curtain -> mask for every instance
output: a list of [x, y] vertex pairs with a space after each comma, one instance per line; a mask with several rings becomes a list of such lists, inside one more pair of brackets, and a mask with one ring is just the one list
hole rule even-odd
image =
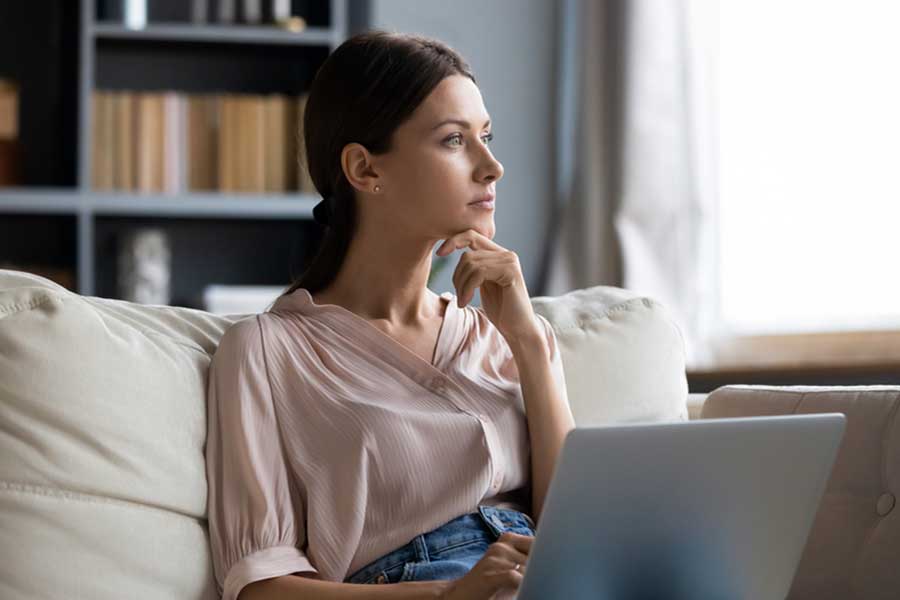
[[684, 334], [688, 365], [699, 365], [708, 360], [718, 318], [715, 155], [715, 0], [566, 0], [560, 4], [557, 103], [558, 121], [555, 208], [548, 227], [539, 293], [551, 296], [594, 285], [617, 285], [654, 298], [669, 308]]

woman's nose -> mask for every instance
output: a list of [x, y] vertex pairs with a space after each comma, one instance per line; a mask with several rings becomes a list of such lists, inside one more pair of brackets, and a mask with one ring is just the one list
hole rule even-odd
[[503, 176], [504, 170], [503, 165], [487, 150], [486, 157], [486, 164], [482, 167], [481, 178], [485, 181], [491, 182], [499, 180]]

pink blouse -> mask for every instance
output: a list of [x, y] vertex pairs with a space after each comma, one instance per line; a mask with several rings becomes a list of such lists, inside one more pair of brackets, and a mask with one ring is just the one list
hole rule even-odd
[[[268, 311], [234, 323], [223, 336], [209, 368], [207, 461], [209, 530], [215, 580], [225, 600], [234, 600], [245, 585], [258, 580], [305, 571], [317, 572], [322, 579], [339, 582], [366, 564], [457, 517], [476, 510], [480, 502], [530, 512], [530, 462], [528, 430], [517, 369], [508, 344], [480, 307], [458, 307], [456, 296], [447, 291], [440, 296], [448, 301], [431, 364], [357, 314], [335, 304], [316, 304], [305, 288], [279, 298]], [[537, 314], [548, 340], [554, 377], [564, 393], [565, 383], [557, 341], [548, 320]]]

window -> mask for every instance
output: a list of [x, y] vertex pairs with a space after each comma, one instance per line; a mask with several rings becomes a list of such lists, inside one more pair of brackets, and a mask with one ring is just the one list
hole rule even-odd
[[900, 38], [895, 31], [900, 19], [900, 3], [875, 0], [821, 2], [816, 0], [724, 0], [719, 4], [718, 109], [721, 315], [726, 328], [737, 335], [753, 335], [900, 329], [900, 105]]

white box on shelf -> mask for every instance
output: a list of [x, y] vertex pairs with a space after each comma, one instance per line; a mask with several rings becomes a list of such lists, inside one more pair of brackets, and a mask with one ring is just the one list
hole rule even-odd
[[265, 312], [277, 298], [289, 286], [268, 286], [210, 284], [203, 289], [203, 301], [205, 309], [209, 312], [221, 315], [254, 314]]

